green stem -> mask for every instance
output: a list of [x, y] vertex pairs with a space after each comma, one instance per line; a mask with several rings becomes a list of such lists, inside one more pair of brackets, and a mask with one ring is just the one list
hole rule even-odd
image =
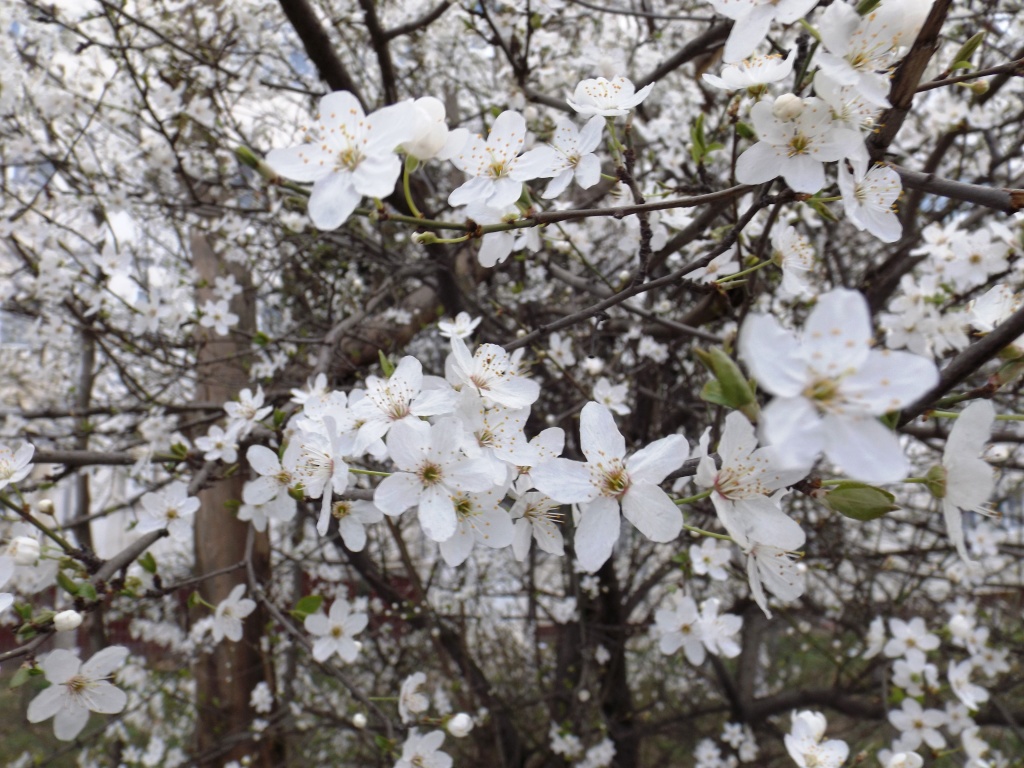
[[753, 266], [714, 282], [718, 284], [726, 283], [744, 277], [757, 271], [774, 262], [770, 260], [765, 260]]
[[52, 540], [68, 555], [72, 555], [77, 550], [70, 543], [58, 534], [52, 531], [46, 526], [37, 520], [24, 508], [10, 501], [5, 494], [0, 494], [0, 503], [17, 513], [21, 518], [38, 529], [45, 535]]
[[418, 219], [424, 219], [423, 215], [414, 202], [411, 192], [410, 186], [411, 166], [414, 168], [418, 165], [418, 161], [410, 156], [406, 158], [403, 169], [403, 189], [407, 205], [414, 216]]
[[714, 489], [709, 489], [696, 495], [675, 500], [676, 505], [690, 504], [708, 498]]
[[733, 542], [734, 540], [728, 535], [716, 533], [692, 526], [684, 524], [683, 528], [689, 532], [696, 533], [700, 535], [726, 541]]
[[351, 473], [372, 476], [383, 477], [390, 477], [393, 473], [378, 471], [374, 471], [350, 467], [349, 472]]

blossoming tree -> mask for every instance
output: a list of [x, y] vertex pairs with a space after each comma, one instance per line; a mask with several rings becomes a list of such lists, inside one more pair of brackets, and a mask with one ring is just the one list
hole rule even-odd
[[17, 0], [1, 7], [0, 358], [0, 672], [5, 698], [0, 760], [15, 766], [71, 755], [78, 765], [622, 766], [1021, 766], [1022, 519], [1019, 390], [1024, 359], [1021, 96], [1024, 26], [1009, 0], [954, 5], [950, 0], [686, 0], [617, 4], [564, 0], [413, 3], [406, 0]]

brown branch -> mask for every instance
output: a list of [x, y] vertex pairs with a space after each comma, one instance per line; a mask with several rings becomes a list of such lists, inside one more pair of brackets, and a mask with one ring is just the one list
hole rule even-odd
[[997, 355], [1002, 349], [1011, 344], [1024, 333], [1024, 308], [1020, 308], [991, 332], [956, 356], [941, 372], [938, 384], [915, 402], [902, 411], [900, 418], [900, 425], [906, 424], [929, 409], [936, 401], [977, 371], [985, 363]]
[[635, 88], [639, 89], [659, 80], [697, 57], [707, 53], [726, 39], [732, 26], [732, 22], [718, 22], [709, 28], [702, 34], [695, 38], [685, 45], [673, 56], [658, 66], [654, 70], [637, 81]]
[[867, 142], [868, 149], [875, 161], [881, 159], [901, 128], [908, 114], [923, 73], [940, 44], [940, 33], [953, 0], [936, 0], [915, 41], [907, 55], [899, 65], [893, 78], [888, 100], [892, 106], [883, 113], [879, 121], [880, 128]]
[[420, 31], [424, 29], [443, 15], [454, 3], [450, 0], [442, 0], [437, 6], [423, 15], [406, 23], [393, 28], [385, 32], [385, 38], [389, 40], [404, 35]]
[[888, 164], [898, 173], [905, 187], [948, 198], [972, 203], [1008, 214], [1014, 214], [1024, 208], [1024, 189], [997, 188], [957, 181], [922, 172], [914, 171], [895, 164]]
[[335, 51], [328, 35], [321, 25], [313, 8], [307, 0], [279, 0], [280, 6], [300, 39], [307, 54], [322, 78], [332, 90], [345, 90], [353, 94], [365, 110], [366, 104], [356, 84], [342, 61]]

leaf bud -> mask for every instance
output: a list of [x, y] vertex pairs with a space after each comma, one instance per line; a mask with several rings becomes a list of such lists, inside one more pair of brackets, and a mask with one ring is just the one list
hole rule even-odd
[[701, 397], [707, 401], [741, 411], [751, 422], [756, 422], [760, 414], [753, 388], [744, 376], [735, 361], [719, 347], [712, 347], [708, 350], [695, 349], [695, 353], [716, 379], [702, 389]]

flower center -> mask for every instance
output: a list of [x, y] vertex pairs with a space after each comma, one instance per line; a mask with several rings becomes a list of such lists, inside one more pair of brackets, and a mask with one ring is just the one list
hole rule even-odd
[[427, 463], [420, 467], [418, 475], [421, 482], [424, 486], [432, 486], [440, 482], [442, 475], [441, 469], [438, 465], [431, 463]]

